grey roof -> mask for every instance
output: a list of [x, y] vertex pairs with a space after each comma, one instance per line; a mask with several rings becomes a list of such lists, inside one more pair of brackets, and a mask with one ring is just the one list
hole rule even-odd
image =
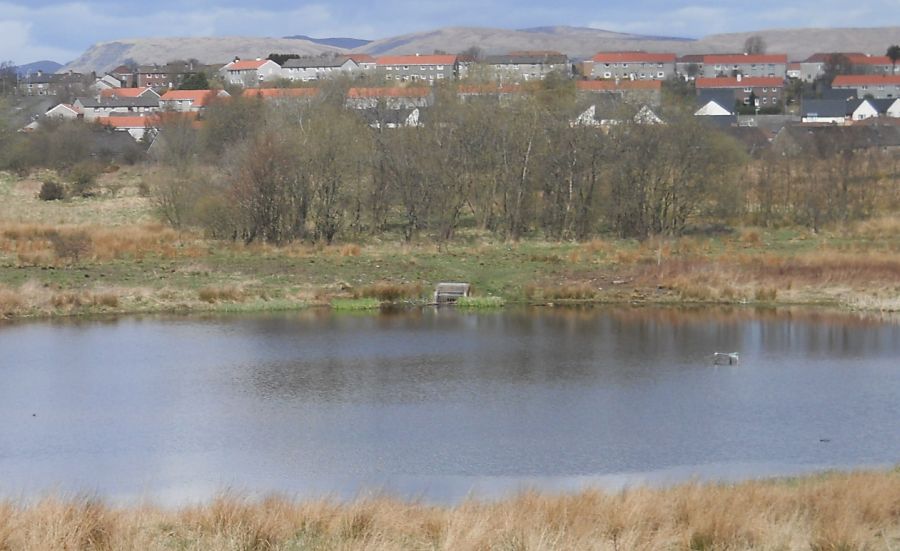
[[303, 57], [289, 59], [281, 66], [284, 68], [315, 68], [319, 67], [334, 68], [338, 68], [344, 65], [350, 59], [345, 57]]
[[567, 64], [568, 60], [567, 56], [562, 54], [507, 54], [505, 55], [494, 55], [486, 56], [482, 61], [487, 64], [498, 65], [539, 64]]
[[844, 117], [848, 114], [849, 102], [842, 99], [803, 99], [801, 106], [801, 112], [804, 117], [812, 116], [838, 118], [839, 117]]
[[735, 100], [735, 95], [733, 90], [712, 89], [702, 89], [698, 91], [697, 100], [697, 108], [707, 105], [711, 100], [730, 112], [734, 112]]
[[824, 88], [818, 92], [822, 99], [827, 100], [833, 100], [842, 99], [840, 100], [854, 99], [858, 97], [858, 91], [854, 88], [844, 88], [838, 89], [828, 88]]
[[738, 121], [737, 115], [732, 114], [730, 115], [719, 115], [696, 117], [700, 122], [721, 129], [729, 128], [736, 125]]
[[857, 125], [849, 126], [829, 125], [819, 126], [787, 125], [778, 135], [775, 140], [775, 144], [779, 150], [802, 151], [813, 153], [824, 158], [839, 152], [871, 148], [900, 148], [900, 127], [892, 125]]
[[874, 99], [866, 100], [877, 110], [879, 114], [885, 114], [890, 107], [899, 99], [897, 98], [889, 98], [887, 99]]
[[104, 107], [113, 108], [144, 107], [148, 108], [153, 107], [159, 107], [159, 97], [150, 95], [152, 97], [120, 98], [107, 98], [85, 97], [79, 97], [75, 100], [79, 102], [85, 107], [90, 108], [100, 108]]

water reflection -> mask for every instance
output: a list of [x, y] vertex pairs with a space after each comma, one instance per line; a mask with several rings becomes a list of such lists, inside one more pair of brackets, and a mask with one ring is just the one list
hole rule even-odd
[[[900, 460], [900, 361], [900, 325], [862, 317], [794, 310], [613, 308], [609, 309], [527, 309], [474, 314], [451, 310], [414, 310], [374, 316], [333, 315], [325, 311], [238, 317], [157, 317], [18, 324], [0, 326], [0, 493], [31, 493], [58, 487], [113, 496], [204, 497], [223, 486], [262, 492], [353, 494], [374, 487], [441, 500], [458, 498], [473, 490], [491, 491], [523, 484], [565, 488], [585, 481], [652, 480], [697, 476], [734, 477], [792, 473], [821, 467], [893, 463]], [[741, 351], [740, 368], [714, 368], [712, 351]]]

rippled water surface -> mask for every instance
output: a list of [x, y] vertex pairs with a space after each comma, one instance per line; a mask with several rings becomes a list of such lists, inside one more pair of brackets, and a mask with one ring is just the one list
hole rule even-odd
[[[148, 497], [165, 503], [201, 499], [227, 488], [253, 493], [352, 496], [374, 490], [447, 503], [471, 493], [494, 497], [524, 486], [569, 490], [593, 483], [605, 486], [702, 478], [738, 478], [799, 473], [826, 468], [888, 465], [900, 462], [900, 325], [818, 313], [643, 309], [533, 310], [469, 313], [446, 309], [363, 316], [320, 313], [210, 318], [156, 318], [0, 325], [0, 496], [35, 496], [47, 491], [91, 492], [117, 501]], [[740, 367], [713, 367], [713, 351], [741, 352]]]

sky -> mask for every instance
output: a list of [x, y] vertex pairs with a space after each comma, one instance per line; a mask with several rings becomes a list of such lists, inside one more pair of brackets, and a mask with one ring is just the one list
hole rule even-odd
[[515, 29], [551, 25], [572, 25], [632, 33], [699, 38], [707, 34], [798, 27], [900, 26], [900, 0], [860, 0], [853, 2], [830, 0], [721, 0], [712, 2], [644, 0], [497, 0], [389, 0], [370, 3], [358, 0], [309, 1], [283, 0], [0, 0], [0, 61], [12, 61], [20, 64], [46, 59], [64, 63], [76, 58], [93, 43], [125, 38], [157, 36], [285, 36], [301, 34], [317, 37], [340, 36], [373, 39], [449, 26], [477, 26]]

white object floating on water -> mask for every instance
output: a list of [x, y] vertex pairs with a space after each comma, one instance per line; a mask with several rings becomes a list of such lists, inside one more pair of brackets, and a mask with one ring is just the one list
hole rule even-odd
[[737, 352], [728, 353], [714, 352], [713, 356], [715, 365], [735, 365], [739, 364], [739, 353]]

